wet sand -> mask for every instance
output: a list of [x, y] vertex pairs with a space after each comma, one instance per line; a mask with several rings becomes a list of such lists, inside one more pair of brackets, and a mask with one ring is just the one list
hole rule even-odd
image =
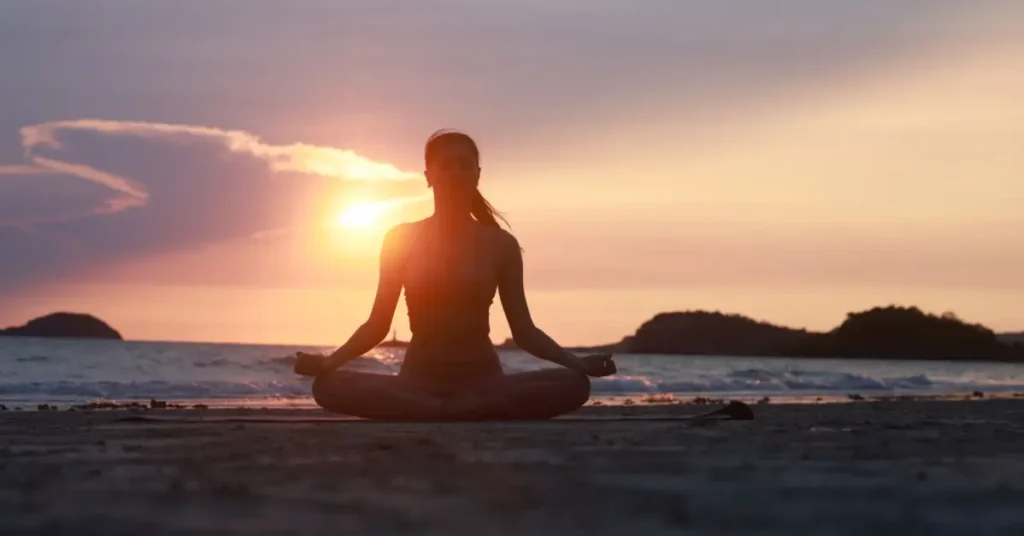
[[885, 402], [754, 406], [756, 419], [695, 426], [683, 420], [602, 420], [622, 416], [670, 417], [696, 414], [709, 408], [689, 405], [582, 408], [579, 420], [512, 423], [225, 422], [156, 422], [120, 420], [133, 415], [205, 418], [324, 417], [316, 410], [141, 410], [0, 412], [0, 534], [610, 534], [759, 534], [1024, 534], [1024, 399], [967, 401]]

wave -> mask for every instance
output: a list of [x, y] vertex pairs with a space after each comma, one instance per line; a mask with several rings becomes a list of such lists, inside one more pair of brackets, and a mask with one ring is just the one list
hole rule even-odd
[[[718, 378], [668, 379], [640, 375], [600, 378], [592, 380], [592, 391], [595, 396], [650, 395], [660, 394], [724, 396], [750, 394], [779, 396], [792, 395], [843, 395], [859, 392], [866, 394], [888, 393], [913, 394], [942, 394], [971, 392], [976, 389], [994, 391], [1024, 391], [1024, 384], [994, 384], [983, 382], [941, 382], [922, 375], [879, 378], [847, 373], [772, 372], [761, 370], [740, 370]], [[44, 382], [40, 381], [0, 383], [0, 400], [83, 402], [111, 400], [147, 400], [151, 398], [166, 400], [258, 400], [310, 398], [310, 379], [290, 379], [284, 380], [234, 381], [66, 381]]]
[[[169, 401], [221, 401], [228, 404], [252, 405], [276, 400], [309, 401], [311, 380], [293, 375], [294, 355], [291, 348], [144, 344], [112, 347], [57, 346], [34, 342], [35, 346], [0, 348], [0, 402], [10, 405], [13, 400], [51, 403], [161, 399]], [[877, 362], [849, 361], [687, 357], [673, 358], [624, 355], [618, 359], [620, 375], [592, 380], [592, 391], [595, 397], [627, 396], [632, 397], [661, 396], [722, 398], [727, 397], [824, 397], [859, 393], [863, 395], [941, 395], [979, 392], [1024, 392], [1024, 366], [1004, 364]], [[347, 365], [354, 370], [391, 374], [399, 371], [404, 351], [384, 347]], [[505, 371], [511, 373], [549, 366], [522, 352], [503, 351], [499, 353]]]
[[295, 355], [285, 355], [287, 356], [274, 357], [268, 358], [261, 361], [262, 364], [267, 364], [273, 366], [284, 366], [291, 367], [295, 363], [296, 359]]
[[832, 394], [856, 391], [910, 391], [927, 392], [939, 386], [936, 382], [923, 375], [888, 378], [875, 378], [849, 373], [830, 373], [812, 376], [805, 373], [791, 373], [781, 374], [763, 370], [735, 371], [723, 377], [697, 378], [684, 380], [666, 379], [652, 379], [645, 376], [618, 376], [611, 378], [600, 378], [592, 381], [592, 391], [602, 394], [656, 393], [712, 393], [716, 394], [735, 393], [757, 393], [774, 394], [818, 392]]
[[[401, 357], [382, 353], [374, 355], [365, 355], [355, 359], [347, 365], [360, 370], [369, 370], [393, 372], [397, 372], [401, 362]], [[286, 355], [266, 358], [256, 362], [260, 366], [268, 366], [275, 369], [279, 369], [283, 367], [290, 369], [294, 364], [296, 359], [294, 355]]]

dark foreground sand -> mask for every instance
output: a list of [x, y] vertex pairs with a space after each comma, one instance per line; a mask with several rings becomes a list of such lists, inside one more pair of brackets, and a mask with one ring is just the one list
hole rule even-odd
[[[181, 423], [117, 421], [129, 411], [0, 412], [0, 534], [531, 534], [587, 534], [636, 535], [685, 533], [698, 534], [1024, 534], [1024, 399], [952, 402], [887, 402], [755, 407], [756, 419], [696, 427], [682, 421], [584, 421], [529, 423]], [[320, 411], [152, 410], [135, 414], [174, 416], [321, 416]], [[651, 407], [587, 407], [580, 413], [589, 416], [693, 414], [704, 408], [685, 406]]]

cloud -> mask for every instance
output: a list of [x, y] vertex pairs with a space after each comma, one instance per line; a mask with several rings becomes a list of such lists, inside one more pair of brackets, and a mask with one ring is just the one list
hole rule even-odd
[[151, 139], [186, 140], [199, 140], [221, 145], [233, 152], [246, 154], [265, 160], [274, 171], [290, 171], [349, 180], [411, 180], [419, 178], [418, 174], [403, 171], [388, 163], [377, 162], [349, 150], [298, 143], [286, 145], [273, 145], [265, 143], [258, 137], [247, 132], [236, 130], [226, 130], [204, 126], [91, 119], [50, 122], [21, 128], [21, 133], [26, 155], [33, 159], [33, 151], [38, 147], [61, 148], [60, 133], [70, 131], [83, 131], [109, 135], [134, 136]]
[[45, 170], [34, 166], [26, 165], [0, 165], [0, 176], [36, 175], [45, 173]]
[[244, 131], [219, 129], [204, 126], [88, 119], [50, 122], [23, 127], [20, 131], [24, 156], [32, 165], [0, 166], [0, 175], [16, 175], [58, 173], [77, 177], [103, 185], [122, 195], [110, 199], [101, 207], [96, 208], [98, 213], [112, 213], [146, 204], [149, 194], [144, 185], [137, 180], [105, 171], [85, 164], [71, 162], [43, 156], [43, 152], [58, 151], [66, 147], [61, 137], [73, 132], [116, 137], [134, 137], [156, 142], [187, 144], [208, 144], [221, 147], [227, 151], [265, 161], [272, 172], [290, 172], [355, 181], [397, 181], [418, 179], [422, 175], [401, 170], [391, 164], [373, 161], [350, 150], [305, 144], [273, 145], [263, 142], [259, 137]]
[[0, 166], [0, 228], [4, 232], [5, 257], [17, 257], [0, 268], [0, 287], [58, 276], [133, 257], [171, 252], [210, 243], [267, 235], [310, 224], [349, 193], [369, 189], [384, 197], [403, 197], [417, 187], [422, 188], [421, 176], [340, 148], [302, 144], [273, 145], [248, 132], [189, 125], [84, 119], [41, 123], [20, 129], [21, 148], [27, 163]]
[[145, 205], [149, 195], [144, 188], [131, 180], [114, 175], [86, 165], [76, 164], [38, 156], [32, 156], [31, 160], [44, 172], [50, 172], [68, 175], [88, 180], [107, 187], [121, 194], [108, 199], [94, 211], [97, 214], [115, 213], [125, 209]]
[[18, 172], [8, 165], [7, 169], [0, 168], [0, 225], [24, 227], [39, 224], [72, 220], [91, 216], [113, 199], [111, 190], [103, 185], [84, 180], [76, 176], [67, 175], [35, 167], [28, 167]]

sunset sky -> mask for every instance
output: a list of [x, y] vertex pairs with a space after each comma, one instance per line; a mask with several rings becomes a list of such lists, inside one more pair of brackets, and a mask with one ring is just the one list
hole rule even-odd
[[[848, 311], [893, 303], [951, 312], [1001, 331], [1024, 327], [1024, 2], [781, 0], [597, 2], [578, 0], [469, 1], [243, 0], [200, 1], [42, 0], [0, 2], [0, 327], [60, 309], [94, 313], [132, 339], [339, 344], [367, 317], [375, 288], [378, 247], [388, 225], [429, 215], [432, 209], [422, 175], [422, 143], [436, 128], [455, 127], [474, 135], [482, 149], [482, 191], [508, 218], [525, 251], [527, 293], [537, 323], [563, 345], [615, 341], [661, 310], [717, 309], [793, 326], [824, 330], [841, 322]], [[501, 341], [509, 331], [497, 298], [492, 311], [492, 339]], [[400, 306], [393, 327], [408, 338], [405, 308]]]

